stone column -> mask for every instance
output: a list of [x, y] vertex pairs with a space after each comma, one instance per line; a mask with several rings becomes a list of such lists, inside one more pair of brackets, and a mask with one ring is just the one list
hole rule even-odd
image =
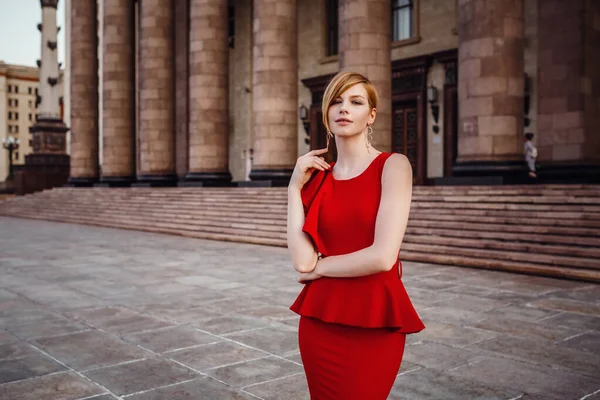
[[140, 169], [137, 174], [138, 182], [155, 185], [171, 184], [175, 182], [174, 102], [174, 68], [173, 13], [172, 0], [145, 0], [140, 3], [139, 19], [140, 23], [139, 102], [139, 135]]
[[103, 27], [102, 88], [103, 92], [102, 107], [103, 128], [102, 171], [101, 181], [110, 184], [128, 184], [135, 178], [135, 161], [134, 132], [135, 128], [134, 99], [134, 48], [133, 44], [134, 28], [133, 2], [129, 0], [104, 0], [103, 9]]
[[524, 7], [523, 0], [460, 0], [458, 8], [459, 64], [459, 114], [457, 172], [466, 174], [507, 175], [511, 170], [518, 174], [523, 167], [524, 68]]
[[391, 121], [391, 55], [390, 51], [391, 39], [391, 20], [390, 15], [391, 7], [390, 0], [339, 0], [339, 61], [341, 70], [358, 72], [366, 76], [376, 86], [379, 96], [376, 121], [373, 126], [373, 146], [383, 151], [390, 151], [392, 142]]
[[99, 135], [98, 122], [99, 115], [98, 106], [98, 58], [97, 7], [95, 1], [79, 1], [75, 0], [70, 2], [71, 17], [70, 22], [70, 107], [71, 123], [70, 174], [69, 183], [76, 185], [90, 185], [98, 180]]
[[174, 58], [175, 66], [175, 78], [174, 85], [175, 97], [174, 101], [175, 107], [175, 143], [176, 165], [176, 174], [180, 179], [184, 179], [188, 171], [188, 162], [189, 152], [188, 147], [189, 137], [188, 133], [189, 123], [189, 40], [190, 33], [189, 24], [189, 4], [190, 0], [175, 0], [174, 9], [175, 21], [176, 21], [174, 34], [175, 42], [174, 46], [175, 54]]
[[215, 185], [227, 184], [232, 180], [228, 168], [228, 70], [228, 0], [190, 0], [189, 87], [189, 170], [186, 176], [186, 184]]
[[254, 159], [250, 179], [270, 182], [271, 185], [287, 185], [297, 158], [298, 112], [297, 91], [298, 81], [296, 0], [254, 0], [253, 31], [254, 38], [253, 55], [253, 83], [252, 94]]

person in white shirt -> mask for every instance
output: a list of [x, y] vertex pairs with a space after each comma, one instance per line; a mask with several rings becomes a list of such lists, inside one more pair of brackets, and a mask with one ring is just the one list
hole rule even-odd
[[537, 157], [537, 150], [532, 141], [534, 134], [532, 133], [525, 133], [524, 153], [525, 159], [527, 163], [529, 170], [529, 176], [533, 178], [537, 178], [535, 161]]

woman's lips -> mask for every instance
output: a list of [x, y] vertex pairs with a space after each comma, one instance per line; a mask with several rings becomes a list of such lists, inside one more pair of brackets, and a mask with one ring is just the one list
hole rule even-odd
[[353, 122], [347, 119], [343, 119], [343, 118], [341, 119], [337, 119], [335, 122], [340, 125], [347, 125], [352, 123]]

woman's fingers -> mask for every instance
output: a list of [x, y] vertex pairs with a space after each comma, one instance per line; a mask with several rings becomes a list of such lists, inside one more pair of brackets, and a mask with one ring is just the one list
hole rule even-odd
[[329, 150], [326, 148], [322, 148], [324, 149], [318, 149], [310, 151], [307, 154], [312, 156], [320, 154], [323, 154], [327, 152]]

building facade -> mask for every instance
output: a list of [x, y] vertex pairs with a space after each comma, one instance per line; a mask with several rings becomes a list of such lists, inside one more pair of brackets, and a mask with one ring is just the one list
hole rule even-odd
[[441, 183], [462, 177], [493, 179], [508, 183], [526, 174], [523, 159], [523, 133], [534, 132], [542, 174], [550, 180], [576, 176], [597, 177], [600, 163], [600, 40], [600, 3], [590, 0], [463, 0], [157, 0], [146, 2], [127, 0], [99, 0], [95, 2], [67, 1], [66, 123], [71, 129], [71, 179], [72, 184], [147, 185], [193, 184], [216, 185], [251, 181], [261, 185], [285, 184], [299, 155], [325, 144], [325, 133], [320, 120], [320, 100], [328, 80], [339, 70], [355, 70], [368, 76], [378, 88], [381, 100], [374, 129], [374, 147], [406, 154], [412, 163], [415, 184]]
[[[39, 68], [8, 64], [0, 61], [0, 141], [11, 136], [20, 141], [19, 149], [13, 153], [13, 165], [23, 165], [26, 156], [32, 152], [29, 129], [35, 122], [39, 111], [37, 98], [39, 86]], [[0, 181], [4, 181], [9, 172], [9, 153], [3, 149], [0, 158]], [[59, 84], [59, 93], [62, 93], [62, 74], [60, 74]], [[61, 100], [61, 113], [63, 108]]]

